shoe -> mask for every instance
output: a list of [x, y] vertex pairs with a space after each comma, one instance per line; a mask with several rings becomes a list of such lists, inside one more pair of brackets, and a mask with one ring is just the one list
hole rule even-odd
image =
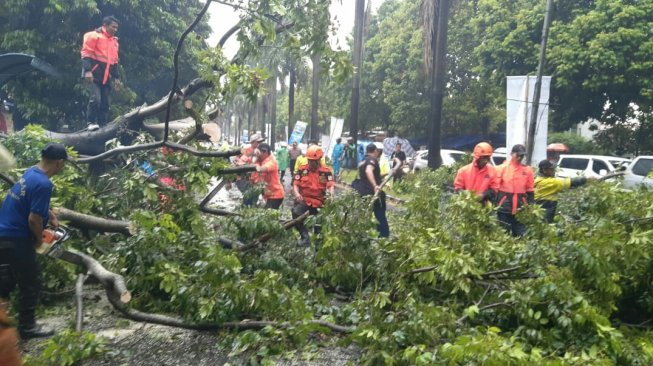
[[87, 126], [87, 131], [93, 131], [98, 130], [100, 126], [97, 124], [93, 123], [89, 123]]
[[18, 328], [19, 332], [20, 338], [24, 340], [34, 338], [48, 337], [55, 334], [54, 330], [49, 328], [42, 325], [35, 325], [28, 328]]

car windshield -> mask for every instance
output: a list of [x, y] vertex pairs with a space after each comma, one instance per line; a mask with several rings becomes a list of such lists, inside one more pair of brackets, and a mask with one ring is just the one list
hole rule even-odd
[[584, 170], [588, 167], [589, 159], [585, 158], [570, 158], [564, 157], [561, 161], [559, 165], [560, 168], [572, 169], [577, 170]]
[[493, 156], [492, 158], [494, 162], [495, 165], [500, 165], [505, 162], [506, 158], [507, 157], [499, 156]]
[[459, 153], [450, 153], [450, 155], [453, 159], [453, 160], [457, 162], [460, 161], [465, 154]]
[[646, 176], [653, 168], [653, 159], [639, 159], [632, 168], [632, 173], [635, 175], [642, 176]]
[[609, 160], [610, 163], [616, 168], [621, 167], [619, 166], [625, 165], [630, 162], [627, 160]]

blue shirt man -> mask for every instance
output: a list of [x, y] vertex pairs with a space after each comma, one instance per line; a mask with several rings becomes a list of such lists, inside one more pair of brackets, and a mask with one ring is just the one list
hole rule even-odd
[[56, 227], [59, 222], [49, 208], [53, 185], [49, 178], [63, 170], [67, 156], [66, 147], [60, 144], [48, 143], [41, 152], [41, 160], [36, 166], [29, 168], [8, 193], [0, 209], [0, 298], [7, 299], [17, 285], [20, 290], [18, 311], [19, 315], [18, 330], [23, 339], [53, 335], [53, 331], [41, 327], [36, 324], [35, 313], [41, 286], [40, 269], [36, 259], [36, 248], [42, 245], [44, 229], [49, 222]]
[[43, 223], [43, 227], [47, 226], [49, 215], [49, 204], [53, 189], [53, 185], [48, 176], [38, 167], [35, 166], [28, 169], [21, 178], [12, 188], [8, 193], [4, 202], [0, 210], [0, 237], [5, 238], [21, 238], [28, 239], [32, 237], [33, 233], [30, 229], [29, 222], [29, 217], [32, 213], [41, 216]]

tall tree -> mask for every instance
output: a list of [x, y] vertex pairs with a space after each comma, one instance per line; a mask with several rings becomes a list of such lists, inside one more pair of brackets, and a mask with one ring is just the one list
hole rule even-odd
[[321, 63], [321, 52], [317, 52], [311, 55], [312, 69], [312, 78], [311, 107], [311, 111], [309, 135], [312, 140], [318, 140], [319, 138], [318, 118], [319, 98], [320, 83]]
[[430, 5], [426, 14], [425, 29], [426, 38], [425, 42], [426, 63], [427, 67], [430, 71], [430, 79], [432, 83], [430, 90], [430, 116], [431, 122], [429, 130], [428, 157], [428, 167], [432, 169], [440, 168], [441, 162], [440, 150], [441, 146], [441, 128], [443, 96], [446, 85], [446, 60], [448, 28], [449, 0], [429, 0]]
[[[356, 0], [355, 5], [354, 41], [354, 47], [352, 53], [354, 72], [352, 79], [351, 106], [350, 121], [350, 135], [353, 139], [355, 145], [357, 145], [358, 133], [359, 129], [358, 125], [360, 94], [360, 76], [362, 63], [363, 49], [363, 36], [365, 9], [365, 0]], [[357, 148], [355, 151], [355, 156], [357, 153]], [[356, 156], [354, 160], [356, 161]]]

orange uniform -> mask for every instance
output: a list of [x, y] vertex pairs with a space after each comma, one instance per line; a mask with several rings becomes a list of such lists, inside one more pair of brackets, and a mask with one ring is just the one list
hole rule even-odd
[[465, 190], [472, 191], [479, 196], [483, 196], [489, 189], [494, 193], [498, 190], [497, 173], [493, 165], [487, 164], [481, 169], [479, 169], [476, 163], [477, 159], [474, 158], [473, 162], [459, 169], [454, 181], [454, 190]]
[[5, 366], [22, 366], [21, 356], [18, 347], [18, 337], [15, 328], [10, 326], [9, 318], [4, 307], [2, 298], [0, 301], [0, 365]]
[[309, 164], [301, 165], [294, 176], [293, 184], [298, 187], [299, 191], [303, 198], [307, 206], [314, 208], [318, 208], [322, 207], [325, 199], [325, 194], [328, 189], [335, 186], [335, 181], [331, 169], [325, 166], [320, 165], [316, 171], [310, 171]]
[[498, 171], [497, 179], [498, 183], [498, 205], [500, 211], [510, 213], [514, 216], [520, 207], [526, 204], [533, 199], [534, 193], [534, 177], [532, 168], [524, 165], [519, 161], [511, 160], [501, 167]]
[[283, 199], [285, 195], [284, 189], [280, 182], [278, 164], [273, 156], [269, 155], [265, 160], [255, 163], [262, 167], [262, 171], [252, 173], [251, 179], [253, 183], [265, 183], [265, 187], [263, 195], [265, 199]]
[[91, 71], [94, 75], [94, 79], [102, 84], [106, 84], [110, 76], [116, 76], [116, 67], [119, 61], [119, 47], [118, 38], [107, 33], [102, 26], [98, 29], [85, 33], [83, 41], [83, 45], [81, 51], [81, 57], [84, 61], [84, 71]]
[[236, 162], [236, 165], [244, 165], [253, 164], [255, 161], [255, 156], [256, 149], [254, 149], [251, 145], [247, 145], [241, 149], [241, 154], [238, 158]]

